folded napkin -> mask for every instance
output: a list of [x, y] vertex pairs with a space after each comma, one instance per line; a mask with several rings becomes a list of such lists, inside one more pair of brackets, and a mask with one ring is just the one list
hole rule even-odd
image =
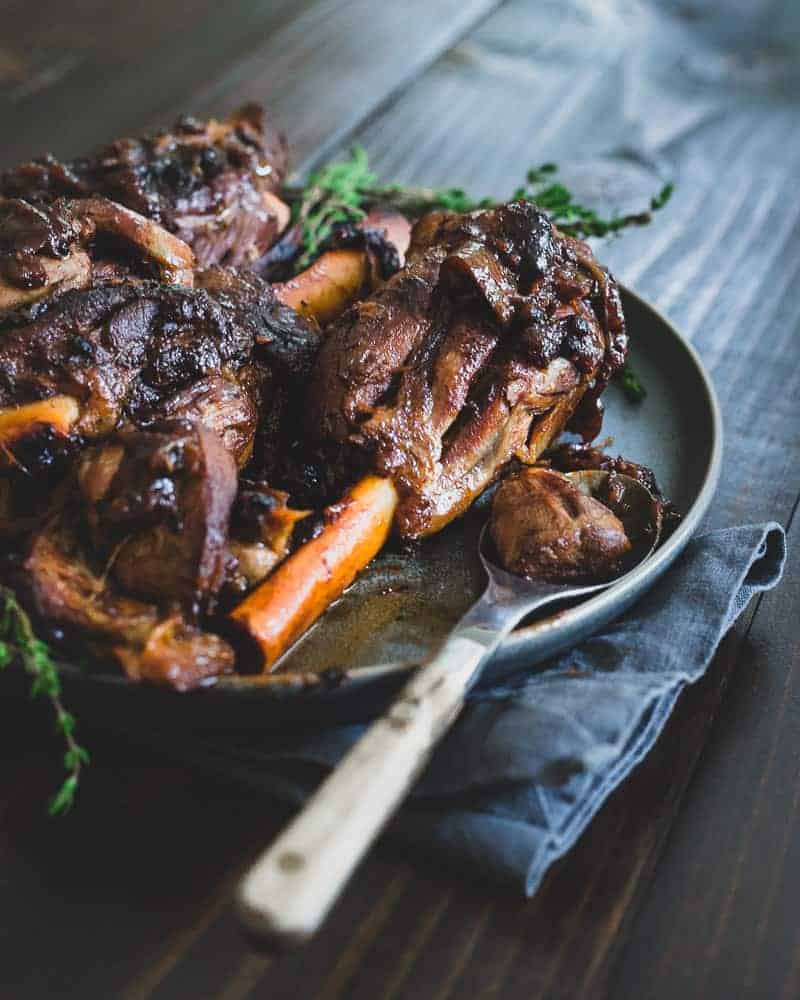
[[[781, 578], [785, 556], [785, 535], [780, 525], [772, 523], [714, 531], [695, 538], [657, 586], [621, 619], [576, 648], [498, 686], [474, 689], [460, 718], [436, 752], [410, 798], [388, 830], [395, 839], [533, 895], [551, 863], [568, 851], [610, 794], [652, 747], [684, 686], [701, 678], [721, 639], [756, 593], [772, 588]], [[300, 803], [365, 729], [363, 724], [331, 728], [278, 750], [212, 746], [202, 761], [293, 803]]]

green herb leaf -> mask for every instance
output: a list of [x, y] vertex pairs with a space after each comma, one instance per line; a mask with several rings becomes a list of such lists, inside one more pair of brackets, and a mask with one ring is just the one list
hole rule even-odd
[[47, 697], [54, 712], [56, 727], [65, 744], [64, 765], [67, 775], [61, 787], [50, 800], [48, 810], [51, 815], [61, 815], [70, 809], [74, 801], [82, 768], [89, 763], [89, 753], [75, 740], [76, 719], [64, 708], [61, 698], [61, 685], [58, 671], [48, 645], [36, 637], [29, 618], [10, 588], [0, 585], [0, 670], [18, 657], [31, 679], [31, 697]]
[[648, 394], [630, 363], [626, 361], [622, 368], [619, 371], [616, 378], [629, 401], [635, 403], [641, 403]]
[[292, 222], [302, 225], [303, 252], [297, 263], [299, 269], [307, 267], [319, 252], [322, 245], [336, 223], [361, 221], [366, 213], [362, 206], [368, 190], [376, 181], [376, 176], [369, 167], [366, 151], [360, 146], [354, 146], [348, 160], [329, 164], [310, 174], [306, 183], [294, 205]]

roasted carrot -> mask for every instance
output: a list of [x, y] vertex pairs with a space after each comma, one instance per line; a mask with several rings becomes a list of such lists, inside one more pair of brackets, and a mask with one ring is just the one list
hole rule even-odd
[[[367, 252], [355, 248], [326, 251], [305, 270], [291, 279], [273, 286], [280, 301], [306, 316], [311, 316], [323, 324], [333, 320], [364, 292], [369, 290], [372, 266]], [[375, 229], [382, 230], [390, 242], [394, 244], [402, 264], [410, 239], [411, 225], [405, 217], [391, 209], [372, 209], [362, 225]]]
[[368, 256], [363, 250], [347, 249], [326, 251], [305, 270], [293, 278], [273, 286], [280, 301], [291, 307], [304, 316], [312, 317], [323, 324], [333, 319], [345, 310], [359, 295], [366, 286], [370, 275], [370, 265]]
[[72, 396], [60, 395], [20, 406], [0, 409], [0, 443], [7, 446], [39, 426], [48, 425], [61, 434], [67, 434], [72, 426], [77, 421], [79, 414], [78, 402]]
[[388, 536], [398, 499], [394, 485], [389, 479], [368, 475], [352, 487], [339, 502], [326, 510], [326, 522], [320, 534], [303, 545], [281, 564], [273, 574], [241, 603], [229, 616], [235, 625], [253, 639], [262, 652], [264, 670], [269, 670], [288, 647], [306, 631], [333, 601], [337, 599], [380, 550]]

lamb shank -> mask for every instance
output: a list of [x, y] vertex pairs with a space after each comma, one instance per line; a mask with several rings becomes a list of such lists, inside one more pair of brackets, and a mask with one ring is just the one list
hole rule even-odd
[[517, 202], [469, 215], [430, 214], [415, 226], [406, 266], [373, 295], [357, 304], [327, 331], [309, 390], [310, 416], [319, 440], [367, 455], [374, 471], [392, 478], [401, 494], [395, 524], [402, 537], [413, 539], [435, 532], [467, 508], [513, 458], [530, 465], [563, 428], [590, 387], [596, 396], [624, 359], [627, 343], [617, 284], [597, 263], [586, 245], [559, 233], [545, 215], [529, 202]]

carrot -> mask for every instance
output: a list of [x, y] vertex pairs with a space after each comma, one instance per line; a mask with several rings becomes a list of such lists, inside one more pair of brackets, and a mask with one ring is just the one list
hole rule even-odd
[[[323, 325], [336, 318], [363, 293], [369, 291], [373, 282], [372, 266], [368, 252], [355, 249], [338, 249], [325, 252], [307, 268], [292, 279], [272, 285], [279, 300], [305, 316], [314, 318]], [[363, 222], [363, 226], [382, 231], [388, 240], [393, 243], [399, 255], [401, 267], [410, 241], [411, 225], [405, 217], [393, 210], [379, 207], [373, 209]]]
[[62, 395], [20, 406], [0, 409], [0, 443], [7, 446], [39, 426], [48, 425], [61, 434], [66, 435], [79, 416], [79, 407], [77, 401], [71, 396]]
[[283, 654], [343, 592], [381, 549], [389, 533], [398, 499], [394, 485], [389, 479], [368, 475], [349, 490], [341, 501], [326, 510], [326, 524], [319, 535], [303, 545], [281, 564], [271, 576], [229, 614], [236, 629], [247, 634], [255, 643], [263, 655], [263, 668], [267, 672]]
[[364, 251], [352, 249], [326, 251], [305, 270], [293, 278], [273, 286], [279, 300], [304, 316], [313, 318], [323, 324], [337, 317], [355, 300], [367, 284], [370, 274], [369, 256]]

